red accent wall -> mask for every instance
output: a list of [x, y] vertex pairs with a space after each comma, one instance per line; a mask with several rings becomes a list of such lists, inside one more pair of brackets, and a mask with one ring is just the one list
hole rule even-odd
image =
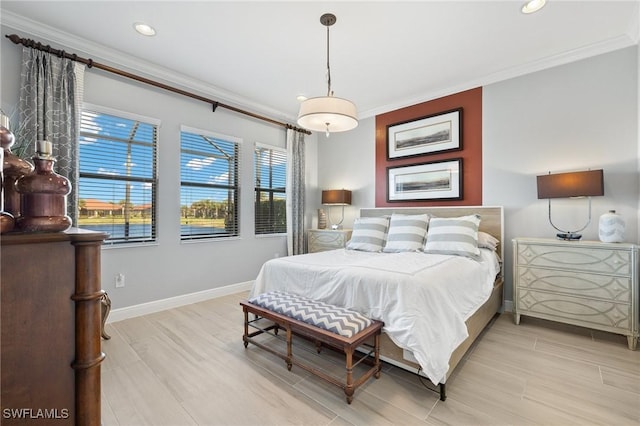
[[[482, 205], [482, 88], [480, 87], [376, 116], [376, 162], [375, 189], [376, 193], [375, 202], [376, 207], [413, 206], [423, 206]], [[387, 160], [387, 126], [455, 109], [462, 108], [462, 150]], [[387, 202], [387, 167], [394, 167], [404, 165], [451, 159], [462, 158], [462, 200], [399, 201]]]

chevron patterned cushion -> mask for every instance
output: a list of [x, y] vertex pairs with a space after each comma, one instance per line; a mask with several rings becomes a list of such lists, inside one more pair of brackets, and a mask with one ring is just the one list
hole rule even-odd
[[250, 298], [249, 302], [280, 314], [293, 318], [322, 329], [350, 338], [371, 325], [372, 321], [368, 318], [357, 312], [310, 299], [301, 296], [279, 291], [273, 291]]

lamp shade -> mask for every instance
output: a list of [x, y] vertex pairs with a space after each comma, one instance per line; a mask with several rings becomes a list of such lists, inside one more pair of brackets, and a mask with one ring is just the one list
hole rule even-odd
[[299, 126], [309, 130], [316, 131], [341, 132], [350, 130], [358, 126], [356, 107], [354, 103], [346, 99], [330, 96], [310, 98], [302, 102], [300, 106], [297, 122]]
[[322, 204], [329, 205], [351, 205], [351, 191], [343, 189], [338, 190], [322, 190]]
[[603, 169], [587, 171], [552, 174], [537, 176], [537, 183], [538, 199], [551, 198], [564, 198], [586, 196], [604, 196]]

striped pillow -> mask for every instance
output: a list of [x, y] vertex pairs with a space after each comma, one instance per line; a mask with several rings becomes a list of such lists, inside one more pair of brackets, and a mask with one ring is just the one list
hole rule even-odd
[[424, 250], [427, 253], [456, 255], [479, 259], [480, 253], [478, 246], [478, 229], [481, 218], [478, 214], [454, 218], [431, 218]]
[[355, 219], [351, 239], [345, 248], [352, 250], [356, 250], [372, 252], [381, 252], [385, 242], [385, 238], [388, 225], [388, 218], [384, 217], [371, 217], [367, 218], [359, 218]]
[[383, 252], [419, 251], [423, 249], [429, 218], [429, 214], [412, 215], [392, 214], [385, 246]]

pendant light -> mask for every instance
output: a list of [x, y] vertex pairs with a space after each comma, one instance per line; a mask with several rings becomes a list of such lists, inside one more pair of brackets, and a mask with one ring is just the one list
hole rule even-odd
[[330, 132], [340, 132], [350, 130], [358, 126], [356, 106], [353, 102], [342, 98], [334, 97], [331, 88], [331, 80], [329, 54], [329, 27], [336, 23], [336, 17], [332, 14], [328, 13], [321, 16], [320, 21], [323, 25], [327, 27], [327, 80], [328, 88], [326, 96], [310, 98], [301, 103], [297, 121], [298, 125], [306, 129], [314, 131], [324, 131], [327, 137], [329, 137]]

